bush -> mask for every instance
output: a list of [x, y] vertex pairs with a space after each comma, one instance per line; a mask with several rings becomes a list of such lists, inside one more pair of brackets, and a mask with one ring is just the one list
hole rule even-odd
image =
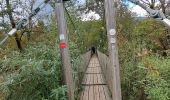
[[7, 77], [5, 77], [6, 81], [1, 85], [1, 89], [7, 94], [9, 99], [12, 100], [21, 100], [26, 99], [24, 100], [41, 99], [43, 98], [48, 99], [53, 97], [50, 97], [51, 91], [60, 87], [61, 85], [61, 68], [59, 51], [55, 47], [51, 47], [46, 45], [43, 44], [45, 43], [33, 43], [33, 44], [26, 48], [24, 52], [20, 53], [15, 51], [10, 57], [4, 60], [1, 60], [1, 72], [7, 72], [2, 74]]

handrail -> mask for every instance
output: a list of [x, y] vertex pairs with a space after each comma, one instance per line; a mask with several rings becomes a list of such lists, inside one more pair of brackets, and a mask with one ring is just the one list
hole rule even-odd
[[79, 83], [78, 81], [78, 87], [80, 87], [81, 83], [83, 80], [82, 80], [84, 76], [84, 74], [87, 68], [91, 58], [91, 51], [89, 51], [84, 54], [80, 56], [81, 60], [81, 63], [79, 67], [78, 68], [78, 79]]
[[97, 53], [100, 65], [102, 69], [102, 71], [106, 80], [107, 83], [109, 87], [109, 89], [112, 93], [113, 95], [113, 83], [114, 85], [113, 80], [113, 69], [111, 65], [111, 63], [109, 57], [99, 51], [97, 51]]

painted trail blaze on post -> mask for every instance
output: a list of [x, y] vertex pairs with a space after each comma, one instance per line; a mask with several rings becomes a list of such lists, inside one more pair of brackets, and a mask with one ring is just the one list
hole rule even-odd
[[61, 42], [59, 45], [60, 48], [63, 49], [67, 47], [67, 44], [65, 42]]
[[60, 37], [60, 42], [59, 47], [62, 49], [66, 48], [67, 46], [66, 42], [64, 42], [65, 38], [65, 35], [64, 34], [60, 34], [59, 39]]

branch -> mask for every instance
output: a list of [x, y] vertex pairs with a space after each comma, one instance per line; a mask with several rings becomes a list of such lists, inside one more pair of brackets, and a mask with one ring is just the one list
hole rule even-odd
[[140, 1], [149, 6], [150, 6], [150, 2], [149, 1], [147, 2], [143, 0]]

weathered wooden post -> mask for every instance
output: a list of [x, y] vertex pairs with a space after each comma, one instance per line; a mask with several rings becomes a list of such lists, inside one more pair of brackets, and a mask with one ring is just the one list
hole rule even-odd
[[118, 53], [117, 45], [116, 34], [116, 14], [115, 16], [116, 8], [116, 2], [117, 4], [116, 0], [105, 0], [104, 4], [105, 6], [105, 13], [107, 32], [108, 39], [109, 57], [111, 62], [112, 72], [113, 80], [112, 78], [113, 83], [112, 90], [112, 96], [113, 100], [120, 100], [122, 99], [121, 94], [120, 77], [120, 70], [119, 66]]
[[68, 40], [67, 27], [64, 13], [64, 9], [63, 0], [56, 0], [56, 6], [55, 10], [57, 22], [57, 25], [59, 34], [60, 44], [60, 48], [62, 59], [62, 67], [64, 75], [64, 79], [65, 83], [67, 86], [68, 90], [68, 94], [69, 100], [74, 100], [74, 86], [72, 72], [71, 64], [70, 59], [69, 48], [68, 44]]

